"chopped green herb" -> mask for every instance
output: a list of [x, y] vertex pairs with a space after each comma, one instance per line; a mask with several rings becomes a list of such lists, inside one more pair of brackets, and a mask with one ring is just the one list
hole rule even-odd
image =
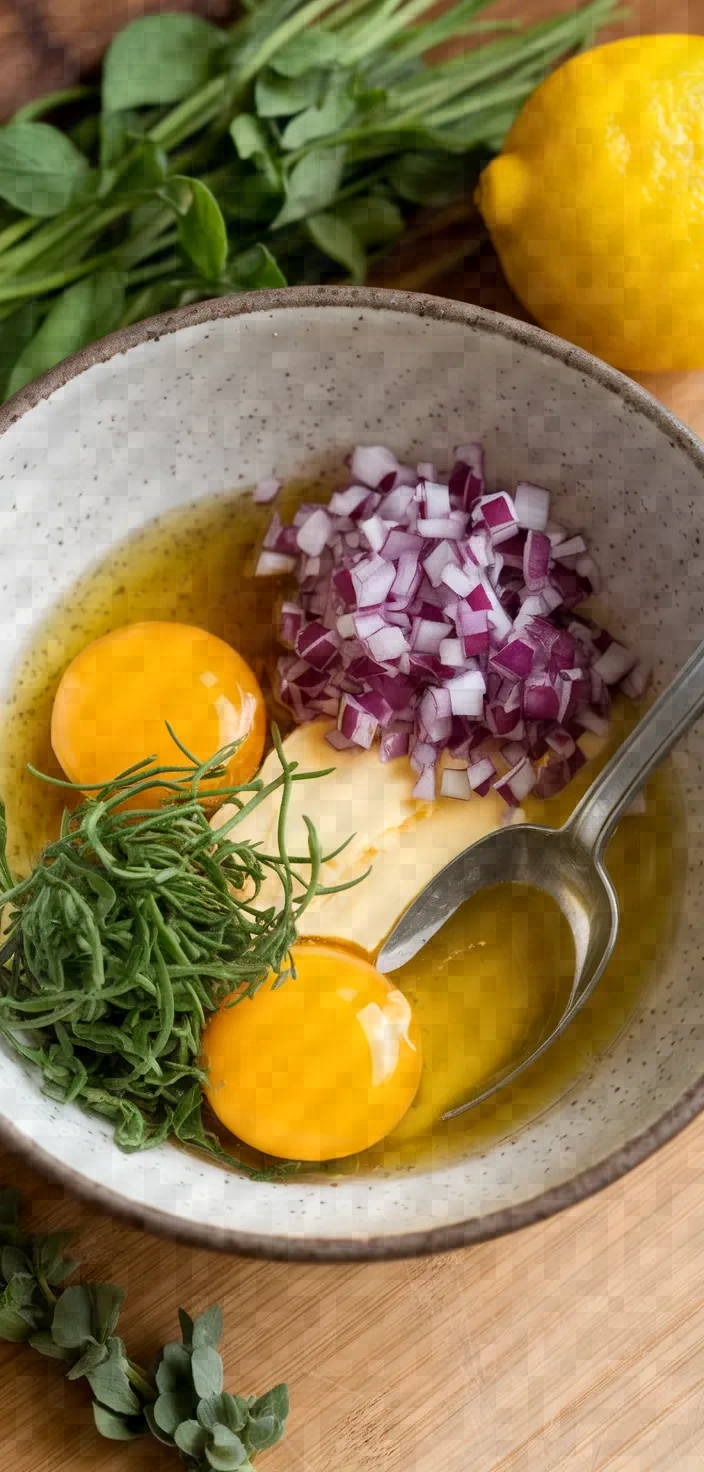
[[[60, 837], [46, 848], [31, 875], [15, 884], [7, 866], [5, 813], [0, 807], [0, 909], [10, 913], [0, 957], [0, 1031], [18, 1053], [41, 1071], [46, 1092], [63, 1101], [72, 1101], [113, 1122], [117, 1145], [131, 1152], [174, 1138], [236, 1164], [253, 1177], [269, 1177], [287, 1166], [258, 1171], [233, 1158], [203, 1124], [200, 1034], [207, 1016], [233, 990], [251, 998], [267, 978], [290, 975], [290, 953], [300, 916], [314, 895], [327, 892], [318, 882], [323, 856], [314, 826], [308, 821], [308, 853], [291, 857], [286, 851], [286, 815], [293, 783], [327, 774], [300, 772], [286, 757], [276, 727], [272, 735], [283, 771], [266, 786], [261, 779], [217, 791], [236, 811], [216, 833], [198, 796], [214, 778], [222, 779], [237, 742], [201, 765], [181, 746], [189, 765], [161, 769], [147, 758], [65, 814]], [[247, 840], [247, 817], [276, 790], [280, 792], [278, 853], [266, 854]], [[262, 910], [254, 904], [265, 878], [273, 872], [281, 888], [280, 904]], [[126, 811], [122, 804], [153, 788], [164, 790], [162, 807]]]
[[[0, 320], [5, 324], [0, 362], [0, 393], [6, 397], [38, 374], [106, 332], [161, 311], [214, 296], [290, 283], [365, 277], [371, 260], [393, 242], [413, 207], [437, 208], [470, 191], [481, 167], [500, 146], [519, 108], [552, 67], [586, 45], [614, 14], [614, 0], [596, 0], [527, 29], [481, 16], [490, 0], [456, 0], [439, 16], [430, 0], [248, 0], [241, 18], [225, 29], [196, 16], [164, 13], [133, 20], [112, 42], [104, 59], [102, 87], [56, 92], [21, 109], [0, 134]], [[460, 56], [426, 61], [429, 50], [471, 35], [480, 43]], [[365, 229], [365, 217], [386, 210], [386, 228]]]

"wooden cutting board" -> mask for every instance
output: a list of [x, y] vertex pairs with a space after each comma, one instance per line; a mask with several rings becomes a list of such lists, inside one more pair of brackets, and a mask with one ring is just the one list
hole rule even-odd
[[[175, 1245], [126, 1227], [71, 1199], [6, 1152], [0, 1152], [0, 1181], [17, 1183], [25, 1193], [37, 1231], [78, 1225], [85, 1276], [122, 1283], [129, 1289], [121, 1330], [135, 1359], [148, 1362], [156, 1347], [175, 1335], [177, 1304], [196, 1312], [216, 1300], [224, 1307], [226, 1384], [233, 1391], [261, 1391], [282, 1378], [289, 1381], [293, 1411], [286, 1440], [260, 1462], [267, 1472], [701, 1472], [704, 1467], [704, 1117], [626, 1179], [567, 1213], [515, 1236], [443, 1257], [403, 1263], [315, 1267], [255, 1263]], [[179, 1463], [152, 1441], [121, 1446], [97, 1438], [83, 1386], [65, 1382], [59, 1366], [20, 1346], [0, 1347], [0, 1469], [11, 1472], [174, 1472]], [[0, 115], [40, 89], [71, 79], [96, 60], [112, 31], [146, 6], [132, 0], [0, 0]], [[429, 245], [436, 267], [401, 258], [384, 274], [388, 283], [433, 290], [520, 315], [488, 246], [464, 259], [463, 225], [448, 220]], [[641, 0], [622, 29], [704, 31], [704, 0]], [[704, 374], [652, 379], [646, 385], [704, 436]], [[559, 7], [549, 0], [502, 0], [496, 11], [535, 19]], [[205, 0], [202, 10], [221, 14], [220, 0]]]

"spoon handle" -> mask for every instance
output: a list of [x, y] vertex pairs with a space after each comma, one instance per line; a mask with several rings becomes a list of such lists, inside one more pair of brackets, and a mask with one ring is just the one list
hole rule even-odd
[[692, 655], [672, 682], [662, 693], [605, 767], [576, 808], [565, 829], [598, 859], [601, 855], [621, 816], [641, 789], [652, 772], [664, 759], [704, 711], [704, 641]]

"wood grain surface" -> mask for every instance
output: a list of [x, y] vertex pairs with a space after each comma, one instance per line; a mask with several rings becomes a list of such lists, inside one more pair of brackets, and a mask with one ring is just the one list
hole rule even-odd
[[[516, 1236], [443, 1257], [405, 1263], [320, 1267], [254, 1263], [175, 1245], [121, 1225], [67, 1197], [6, 1152], [0, 1152], [0, 1180], [21, 1185], [37, 1230], [77, 1225], [85, 1276], [123, 1283], [129, 1291], [121, 1328], [134, 1358], [148, 1361], [157, 1346], [175, 1334], [178, 1303], [195, 1312], [217, 1300], [224, 1307], [226, 1384], [232, 1391], [260, 1391], [284, 1377], [289, 1383], [293, 1408], [286, 1441], [260, 1461], [267, 1472], [702, 1472], [704, 1465], [704, 1118], [626, 1179], [568, 1213]], [[0, 1470], [9, 1472], [166, 1472], [179, 1464], [152, 1441], [122, 1446], [102, 1441], [95, 1433], [84, 1387], [64, 1381], [60, 1367], [21, 1347], [1, 1346], [0, 1351]], [[95, 61], [113, 29], [149, 5], [129, 0], [0, 0], [0, 115], [42, 87], [72, 78]], [[422, 260], [394, 262], [384, 279], [460, 297], [520, 315], [489, 247], [464, 260], [464, 224], [448, 221], [431, 246], [437, 262], [430, 278]], [[704, 0], [641, 0], [618, 30], [689, 30], [704, 33]], [[647, 386], [704, 436], [704, 374], [646, 380]], [[501, 0], [498, 11], [537, 19], [559, 7], [545, 0]], [[220, 14], [220, 0], [204, 0], [203, 11]]]

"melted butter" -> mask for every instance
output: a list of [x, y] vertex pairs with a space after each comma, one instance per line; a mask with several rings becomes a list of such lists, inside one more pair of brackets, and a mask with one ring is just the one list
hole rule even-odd
[[[331, 1170], [382, 1169], [417, 1162], [437, 1164], [514, 1132], [517, 1126], [540, 1113], [589, 1069], [627, 1023], [671, 933], [684, 852], [684, 820], [667, 766], [649, 784], [645, 815], [624, 819], [610, 844], [606, 860], [621, 902], [622, 925], [614, 958], [594, 994], [558, 1043], [514, 1084], [457, 1120], [442, 1123], [438, 1117], [540, 1035], [564, 1005], [571, 978], [571, 938], [557, 907], [529, 889], [503, 887], [463, 907], [422, 953], [392, 978], [414, 1008], [421, 1032], [425, 1068], [416, 1100], [396, 1131], [376, 1149]], [[170, 619], [199, 625], [229, 642], [249, 661], [261, 681], [270, 711], [274, 710], [270, 676], [279, 651], [273, 634], [281, 583], [251, 577], [257, 545], [271, 511], [225, 495], [187, 507], [145, 527], [82, 578], [52, 612], [17, 667], [13, 690], [0, 720], [0, 790], [6, 799], [11, 863], [23, 873], [58, 831], [65, 795], [26, 773], [26, 762], [59, 777], [49, 740], [50, 715], [57, 684], [66, 665], [87, 643], [117, 627], [141, 619]], [[615, 710], [610, 745], [599, 760], [589, 763], [563, 794], [546, 804], [525, 803], [528, 818], [557, 826], [564, 822], [602, 763], [638, 717], [636, 708], [626, 703]], [[291, 487], [280, 510], [285, 518], [301, 498], [314, 499], [320, 486]]]

